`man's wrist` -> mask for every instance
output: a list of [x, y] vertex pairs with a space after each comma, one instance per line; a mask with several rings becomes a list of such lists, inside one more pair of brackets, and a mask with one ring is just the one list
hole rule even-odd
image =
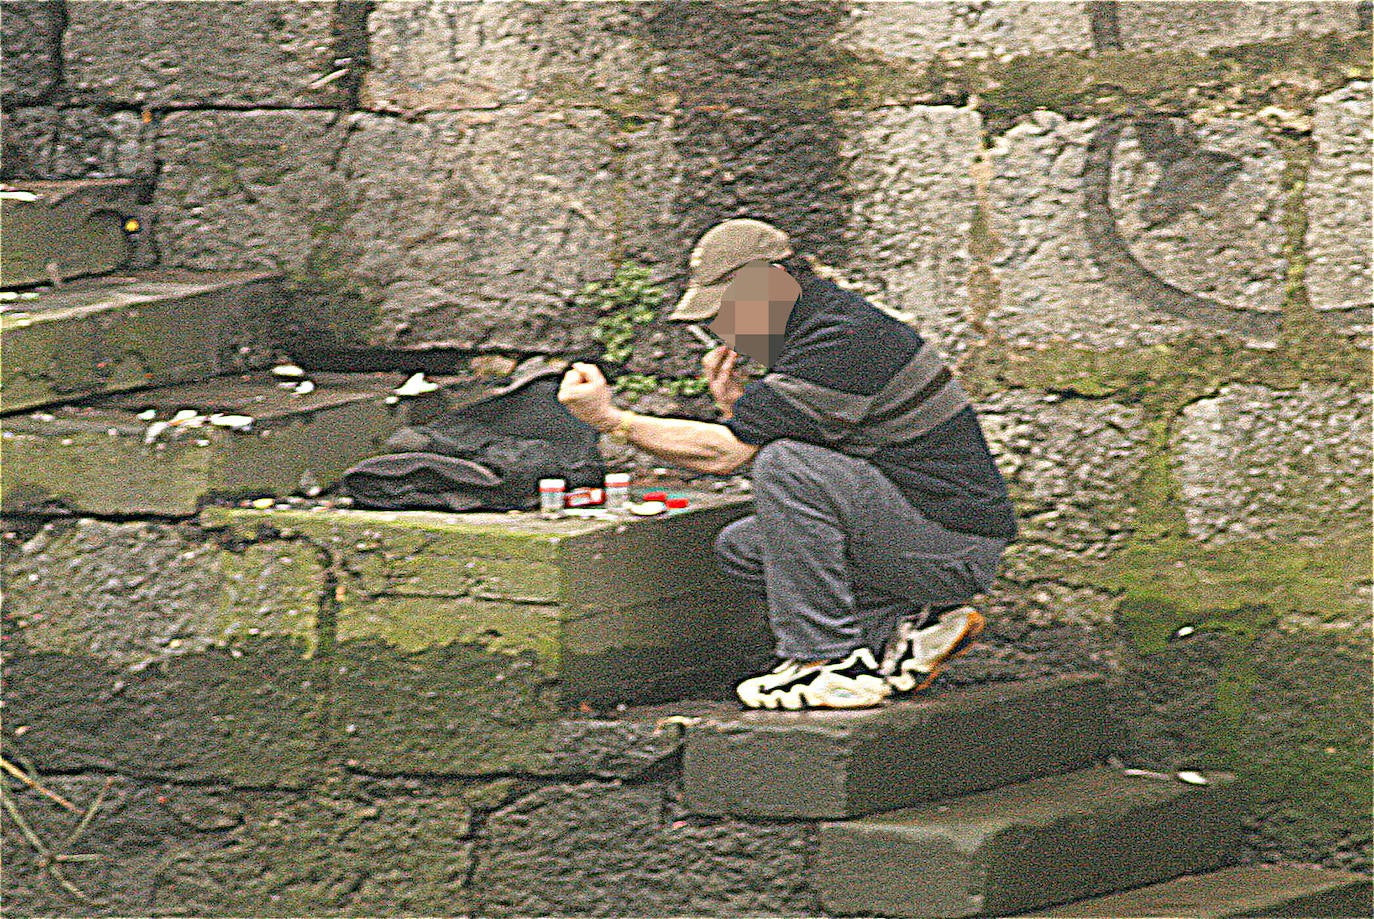
[[608, 434], [615, 430], [620, 424], [624, 416], [625, 410], [621, 410], [612, 408], [610, 412], [600, 423], [595, 426], [599, 433]]

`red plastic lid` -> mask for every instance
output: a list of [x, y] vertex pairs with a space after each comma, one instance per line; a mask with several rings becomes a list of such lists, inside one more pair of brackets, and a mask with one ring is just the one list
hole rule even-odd
[[660, 491], [654, 491], [650, 492], [646, 492], [643, 496], [643, 501], [667, 501], [667, 497], [666, 492]]
[[689, 502], [687, 498], [683, 497], [679, 497], [675, 498], [667, 498], [665, 502], [668, 509], [679, 509], [688, 507]]

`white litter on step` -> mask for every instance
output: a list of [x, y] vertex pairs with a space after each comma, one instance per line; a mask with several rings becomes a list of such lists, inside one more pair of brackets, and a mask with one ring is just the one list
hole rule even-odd
[[155, 421], [149, 425], [144, 434], [144, 444], [152, 444], [156, 439], [170, 424], [165, 421]]
[[615, 514], [602, 508], [564, 508], [563, 515], [570, 517], [594, 519], [614, 520], [618, 519]]
[[1179, 771], [1176, 776], [1179, 780], [1189, 784], [1198, 785], [1205, 785], [1209, 784], [1208, 779], [1201, 772], [1187, 770], [1189, 771]]
[[660, 735], [670, 726], [676, 727], [680, 736], [686, 733], [687, 729], [701, 722], [703, 718], [679, 715], [672, 715], [657, 719], [653, 731], [653, 735]]
[[272, 374], [280, 377], [297, 378], [303, 377], [305, 373], [304, 369], [294, 364], [283, 364], [275, 366], [271, 370]]
[[195, 428], [204, 424], [208, 417], [201, 414], [195, 410], [189, 409], [185, 409], [177, 412], [169, 422], [169, 426], [181, 428]]
[[1184, 625], [1175, 631], [1172, 636], [1175, 639], [1183, 638], [1194, 633], [1197, 629], [1191, 625]]
[[1134, 768], [1127, 768], [1122, 770], [1123, 775], [1146, 777], [1151, 778], [1171, 781], [1173, 777], [1165, 773], [1150, 770]]
[[640, 516], [655, 516], [666, 512], [667, 508], [666, 503], [659, 501], [647, 501], [643, 502], [628, 502], [625, 506], [631, 513]]
[[216, 413], [208, 417], [211, 425], [228, 428], [235, 430], [249, 430], [256, 419], [250, 416], [234, 414]]
[[295, 386], [292, 391], [296, 394], [301, 395], [307, 394], [313, 392], [317, 386], [312, 381], [304, 380]]
[[156, 417], [156, 409], [149, 409], [142, 412], [138, 413], [137, 418], [144, 421], [153, 421]]
[[419, 395], [437, 390], [438, 385], [425, 379], [424, 372], [411, 375], [400, 387], [392, 391], [399, 396], [412, 396]]

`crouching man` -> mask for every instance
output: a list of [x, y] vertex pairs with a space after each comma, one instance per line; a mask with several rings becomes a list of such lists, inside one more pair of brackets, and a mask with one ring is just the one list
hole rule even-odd
[[[691, 255], [691, 284], [670, 319], [705, 323], [725, 343], [703, 356], [703, 367], [723, 424], [652, 417], [613, 407], [607, 381], [596, 366], [577, 362], [564, 375], [558, 398], [580, 420], [681, 467], [705, 473], [729, 474], [751, 460], [756, 513], [723, 527], [715, 542], [719, 563], [747, 590], [766, 600], [780, 664], [771, 671], [743, 681], [736, 690], [745, 706], [767, 708], [859, 708], [878, 705], [894, 693], [927, 688], [948, 661], [965, 651], [984, 627], [984, 618], [965, 601], [991, 588], [1005, 547], [1018, 534], [1013, 509], [971, 404], [937, 352], [917, 332], [857, 295], [815, 275], [781, 230], [760, 221], [734, 218], [704, 233]], [[769, 368], [763, 379], [747, 383], [737, 364], [742, 354]]]

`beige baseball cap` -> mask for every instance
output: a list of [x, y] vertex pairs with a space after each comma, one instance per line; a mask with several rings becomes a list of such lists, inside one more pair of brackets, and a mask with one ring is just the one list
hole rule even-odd
[[688, 288], [668, 318], [683, 321], [699, 321], [712, 317], [719, 311], [723, 295], [736, 269], [755, 259], [779, 260], [792, 254], [789, 237], [785, 232], [766, 222], [748, 218], [737, 218], [725, 221], [709, 229], [698, 241], [691, 254], [689, 262], [690, 275]]

